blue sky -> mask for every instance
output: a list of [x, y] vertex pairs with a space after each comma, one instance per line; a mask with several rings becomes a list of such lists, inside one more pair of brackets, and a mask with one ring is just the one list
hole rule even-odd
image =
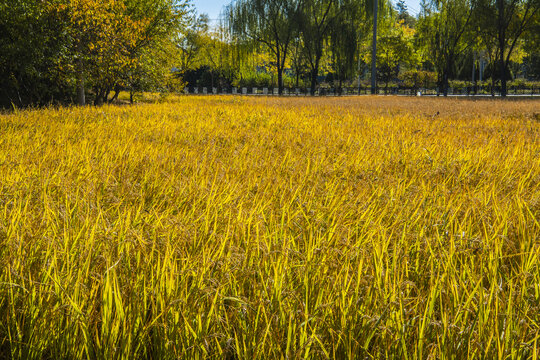
[[[207, 13], [212, 20], [218, 18], [223, 6], [229, 3], [232, 0], [194, 0], [192, 1], [197, 10], [198, 13]], [[416, 15], [420, 9], [419, 0], [405, 0], [406, 3], [411, 14]]]

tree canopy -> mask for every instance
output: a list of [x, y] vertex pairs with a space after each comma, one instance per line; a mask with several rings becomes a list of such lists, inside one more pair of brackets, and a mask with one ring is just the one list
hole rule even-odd
[[78, 104], [86, 103], [86, 91], [91, 90], [91, 96], [96, 104], [106, 102], [111, 92], [132, 88], [137, 80], [133, 77], [154, 72], [169, 72], [171, 64], [151, 63], [145, 60], [150, 53], [177, 49], [167, 45], [174, 40], [174, 34], [183, 27], [189, 4], [185, 1], [165, 0], [46, 0], [37, 2], [33, 0], [0, 0], [0, 29], [4, 30], [0, 36], [0, 76], [8, 80], [2, 88], [0, 100], [4, 106], [9, 105], [23, 106], [29, 104], [44, 104], [52, 102], [73, 102], [76, 96]]
[[0, 0], [0, 107], [93, 102], [97, 105], [116, 100], [123, 89], [132, 95], [141, 91], [178, 91], [184, 84], [192, 87], [277, 86], [281, 95], [286, 86], [309, 88], [313, 94], [319, 87], [368, 87], [370, 77], [383, 86], [386, 94], [394, 86], [436, 86], [438, 93], [446, 96], [455, 81], [467, 81], [476, 89], [489, 86], [493, 94], [498, 90], [503, 97], [508, 93], [508, 81], [537, 81], [540, 77], [540, 0], [422, 0], [421, 11], [415, 16], [410, 14], [403, 0], [394, 4], [388, 0], [234, 0], [223, 10], [221, 22], [213, 22], [204, 14], [197, 14], [189, 0]]
[[[413, 83], [417, 87], [419, 78], [424, 78], [423, 85], [436, 86], [438, 94], [447, 95], [454, 81], [469, 81], [471, 87], [479, 85], [479, 78], [491, 80], [491, 90], [500, 89], [501, 95], [506, 96], [506, 80], [521, 77], [525, 81], [534, 80], [538, 61], [538, 43], [534, 30], [538, 23], [539, 0], [423, 0], [420, 13], [412, 17], [403, 0], [393, 3], [383, 0], [308, 0], [284, 1], [280, 0], [235, 0], [225, 10], [226, 30], [231, 34], [227, 46], [241, 52], [230, 80], [231, 85], [245, 84], [246, 64], [250, 64], [252, 83], [267, 84], [266, 76], [270, 77], [281, 93], [284, 85], [308, 88], [314, 93], [317, 87], [329, 85], [340, 89], [344, 86], [367, 86], [366, 81], [372, 76], [384, 85], [385, 94], [393, 83], [402, 86]], [[370, 61], [376, 66], [369, 68]], [[372, 27], [376, 35], [372, 36]]]

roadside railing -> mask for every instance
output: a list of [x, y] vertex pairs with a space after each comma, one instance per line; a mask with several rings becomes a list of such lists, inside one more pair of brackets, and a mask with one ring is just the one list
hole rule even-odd
[[[190, 95], [248, 95], [275, 96], [279, 95], [278, 88], [256, 87], [186, 87], [183, 94]], [[340, 88], [324, 87], [319, 87], [312, 93], [311, 88], [284, 88], [282, 96], [341, 96], [364, 95], [371, 95], [371, 87], [344, 87]], [[413, 87], [394, 87], [381, 87], [377, 88], [377, 95], [384, 95], [423, 96], [442, 96], [443, 94], [438, 89]], [[448, 91], [448, 95], [453, 96], [496, 96], [500, 95], [500, 86], [473, 86], [451, 87]], [[514, 96], [540, 96], [540, 87], [514, 86], [507, 87], [507, 95]]]

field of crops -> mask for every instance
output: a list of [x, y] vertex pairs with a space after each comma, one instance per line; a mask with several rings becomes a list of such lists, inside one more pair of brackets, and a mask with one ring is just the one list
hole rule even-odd
[[290, 359], [294, 358], [421, 359], [538, 359], [540, 353], [540, 101], [526, 100], [504, 101], [381, 97], [317, 98], [215, 97], [177, 97], [158, 104], [31, 110], [0, 115], [0, 358], [20, 359]]

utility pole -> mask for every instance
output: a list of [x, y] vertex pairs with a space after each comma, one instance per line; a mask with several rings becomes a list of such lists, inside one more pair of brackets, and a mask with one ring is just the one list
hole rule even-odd
[[361, 79], [362, 73], [360, 72], [361, 68], [361, 58], [359, 55], [358, 66], [358, 95], [360, 95], [361, 89]]
[[[358, 95], [360, 95], [361, 91], [361, 77], [364, 76], [365, 76], [361, 71], [361, 65], [362, 59], [359, 53], [358, 60]], [[359, 38], [358, 41], [361, 42], [361, 37], [360, 33], [358, 34]]]
[[483, 80], [483, 76], [485, 68], [486, 63], [484, 59], [482, 59], [481, 62], [480, 79], [479, 77], [480, 82], [484, 81]]
[[479, 55], [479, 80], [480, 84], [479, 87], [480, 91], [482, 91], [482, 87], [483, 75], [485, 67], [484, 53], [482, 51]]
[[[360, 90], [362, 89], [362, 85], [361, 81], [363, 76], [365, 79], [365, 71], [361, 71], [363, 72], [359, 71], [362, 70], [362, 55], [361, 57], [359, 53], [358, 56], [358, 95], [360, 95]], [[358, 42], [360, 45], [362, 36], [359, 31], [358, 34]]]
[[377, 42], [377, 22], [378, 14], [377, 16], [378, 8], [378, 0], [373, 0], [373, 28], [372, 51], [372, 55], [371, 78], [371, 93], [376, 95], [376, 74], [377, 70], [376, 66]]
[[472, 83], [473, 89], [470, 90], [474, 90], [475, 95], [476, 93], [476, 81], [475, 77], [476, 73], [476, 52], [473, 52], [473, 58], [472, 75]]

